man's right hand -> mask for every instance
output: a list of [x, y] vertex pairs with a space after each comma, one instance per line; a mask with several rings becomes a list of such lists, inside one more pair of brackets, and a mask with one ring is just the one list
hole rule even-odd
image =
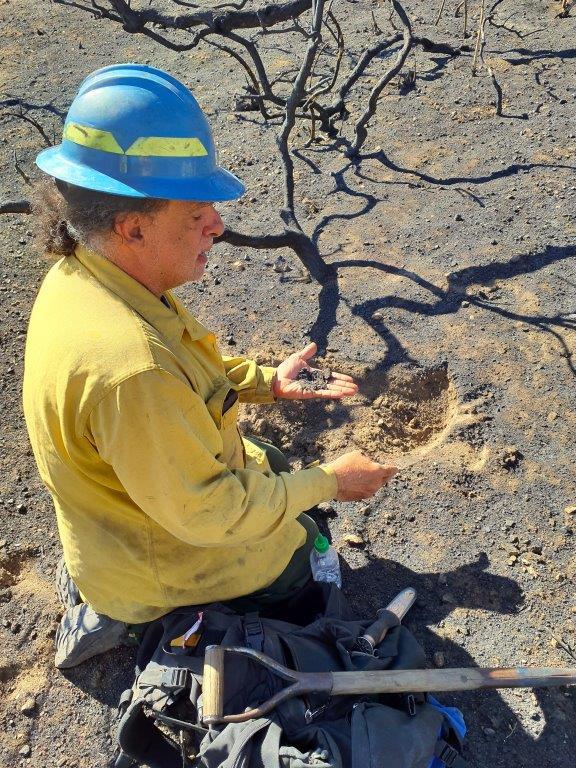
[[394, 466], [386, 466], [373, 461], [359, 451], [355, 450], [341, 456], [327, 465], [335, 474], [338, 484], [338, 491], [336, 499], [342, 501], [353, 501], [370, 498], [397, 473], [398, 468]]

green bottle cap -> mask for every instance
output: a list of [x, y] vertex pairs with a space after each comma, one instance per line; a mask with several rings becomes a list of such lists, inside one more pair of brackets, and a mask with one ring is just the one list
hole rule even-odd
[[314, 542], [314, 547], [318, 553], [324, 553], [328, 550], [330, 546], [329, 541], [326, 537], [321, 534], [319, 534], [316, 538]]

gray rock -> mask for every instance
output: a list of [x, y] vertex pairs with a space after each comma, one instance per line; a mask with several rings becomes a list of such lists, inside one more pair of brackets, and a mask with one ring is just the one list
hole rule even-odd
[[442, 602], [448, 604], [456, 604], [456, 598], [451, 593], [447, 592], [448, 593], [444, 593], [441, 597]]
[[433, 661], [436, 667], [440, 668], [444, 667], [446, 662], [444, 653], [440, 651], [438, 651], [434, 653], [433, 657]]

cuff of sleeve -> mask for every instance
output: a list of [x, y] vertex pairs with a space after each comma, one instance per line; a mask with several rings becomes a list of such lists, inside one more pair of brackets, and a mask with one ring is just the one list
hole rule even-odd
[[321, 466], [290, 473], [281, 473], [286, 488], [287, 498], [287, 514], [295, 516], [324, 501], [328, 501], [336, 497], [338, 488], [337, 479], [331, 469], [326, 466]]
[[256, 365], [253, 361], [251, 364], [255, 369], [252, 387], [244, 389], [237, 389], [240, 401], [257, 404], [268, 404], [277, 401], [272, 392], [272, 381], [276, 369], [272, 367]]
[[270, 397], [271, 402], [275, 401], [276, 399], [272, 393], [272, 387], [273, 381], [276, 371], [276, 367], [264, 366], [260, 366], [260, 371], [261, 369], [264, 384]]

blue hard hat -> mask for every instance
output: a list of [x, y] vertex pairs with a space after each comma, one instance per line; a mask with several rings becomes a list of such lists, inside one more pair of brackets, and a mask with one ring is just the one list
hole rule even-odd
[[83, 81], [66, 117], [61, 144], [42, 151], [35, 160], [39, 168], [51, 176], [79, 187], [122, 196], [217, 202], [236, 199], [246, 190], [243, 184], [235, 175], [217, 166], [215, 148], [210, 127], [194, 96], [182, 83], [161, 70], [138, 64], [118, 64], [97, 70]]

